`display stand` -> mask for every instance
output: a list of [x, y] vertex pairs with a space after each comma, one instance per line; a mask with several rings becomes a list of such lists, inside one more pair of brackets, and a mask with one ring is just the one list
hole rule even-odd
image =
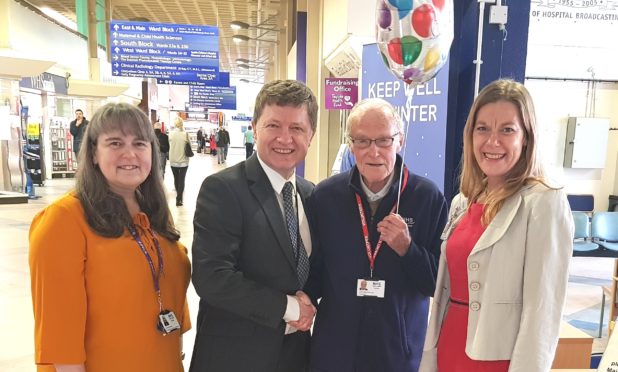
[[24, 149], [24, 156], [27, 175], [30, 179], [30, 182], [42, 186], [44, 185], [44, 177], [42, 155], [41, 135], [39, 123], [29, 123], [27, 129], [26, 145]]
[[74, 177], [76, 169], [76, 163], [74, 160], [74, 154], [72, 148], [72, 137], [69, 130], [70, 122], [69, 120], [63, 117], [53, 117], [50, 122], [51, 147], [52, 157], [52, 178], [70, 178]]

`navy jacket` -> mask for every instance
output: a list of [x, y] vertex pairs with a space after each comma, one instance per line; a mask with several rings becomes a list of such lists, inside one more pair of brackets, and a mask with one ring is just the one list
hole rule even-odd
[[416, 372], [419, 366], [428, 321], [428, 298], [434, 294], [440, 251], [440, 237], [447, 218], [447, 206], [443, 195], [431, 181], [409, 172], [408, 184], [402, 193], [399, 212], [408, 224], [412, 242], [406, 256], [400, 257], [386, 243], [382, 246], [375, 263], [374, 276], [386, 282], [385, 298], [356, 297], [357, 279], [369, 277], [369, 266], [355, 193], [361, 196], [366, 215], [372, 250], [380, 238], [375, 227], [390, 211], [397, 199], [398, 177], [401, 160], [398, 156], [395, 171], [397, 175], [388, 194], [383, 198], [373, 219], [369, 204], [360, 185], [359, 173], [356, 167], [349, 171], [326, 179], [316, 187], [310, 201], [312, 219], [313, 247], [311, 275], [305, 289], [315, 303], [320, 299], [311, 345], [311, 367], [317, 371], [340, 372]]

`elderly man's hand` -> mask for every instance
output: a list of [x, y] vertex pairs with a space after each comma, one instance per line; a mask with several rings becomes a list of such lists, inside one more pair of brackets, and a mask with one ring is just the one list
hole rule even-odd
[[308, 331], [312, 326], [314, 317], [316, 313], [316, 309], [313, 305], [309, 297], [302, 291], [297, 291], [295, 296], [300, 306], [300, 317], [298, 321], [292, 321], [288, 322], [289, 325], [301, 331]]
[[410, 246], [411, 240], [407, 224], [400, 215], [392, 213], [385, 217], [382, 221], [378, 223], [377, 228], [378, 231], [381, 235], [381, 239], [400, 256], [404, 256], [407, 252]]

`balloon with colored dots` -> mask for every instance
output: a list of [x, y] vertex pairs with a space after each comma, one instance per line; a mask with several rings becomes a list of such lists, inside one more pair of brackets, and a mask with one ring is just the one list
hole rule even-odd
[[453, 37], [453, 0], [377, 0], [376, 21], [376, 40], [383, 59], [389, 70], [398, 78], [409, 84], [418, 84], [423, 83], [433, 78], [445, 63], [447, 59]]

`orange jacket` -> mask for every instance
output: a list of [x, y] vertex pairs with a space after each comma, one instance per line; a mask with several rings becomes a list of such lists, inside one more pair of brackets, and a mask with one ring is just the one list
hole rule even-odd
[[[88, 372], [128, 371], [171, 372], [183, 370], [180, 355], [181, 334], [191, 327], [186, 297], [190, 276], [190, 264], [185, 246], [158, 236], [164, 263], [164, 273], [160, 280], [163, 308], [174, 311], [183, 329], [164, 336], [156, 330], [159, 308], [149, 265], [138, 245], [128, 232], [118, 238], [107, 238], [97, 235], [87, 224], [81, 204], [73, 194], [67, 194], [36, 215], [30, 229], [30, 256], [31, 286], [35, 320], [35, 361], [39, 366], [39, 371], [52, 370], [51, 364], [85, 364]], [[158, 259], [152, 238], [148, 232], [149, 221], [145, 214], [141, 213], [133, 217], [136, 228], [154, 263], [158, 268]]]

